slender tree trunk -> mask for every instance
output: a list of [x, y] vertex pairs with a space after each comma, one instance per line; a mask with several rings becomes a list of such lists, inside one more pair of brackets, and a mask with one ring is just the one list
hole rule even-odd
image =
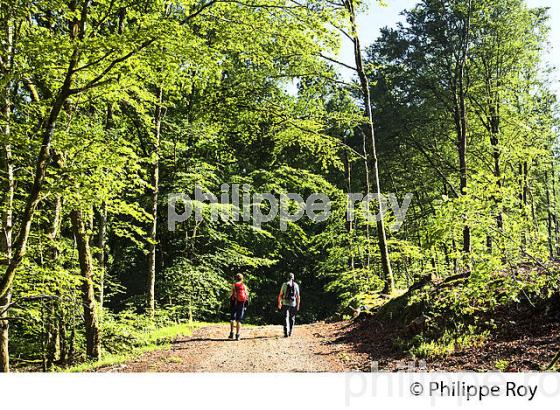
[[48, 325], [46, 327], [46, 331], [47, 333], [45, 350], [46, 352], [45, 371], [50, 370], [55, 362], [59, 356], [59, 349], [58, 351], [59, 343], [59, 329], [57, 317], [57, 303], [54, 301], [48, 301], [46, 308], [47, 312], [46, 313]]
[[[366, 196], [370, 196], [370, 172], [368, 158], [367, 141], [367, 137], [366, 133], [361, 130], [362, 134], [363, 158], [364, 165], [365, 185]], [[365, 253], [365, 267], [369, 270], [371, 264], [370, 233], [370, 226], [369, 221], [365, 220], [365, 225], [366, 246]]]
[[156, 251], [157, 229], [158, 196], [159, 194], [159, 154], [161, 134], [162, 106], [163, 92], [161, 86], [158, 90], [158, 103], [155, 108], [154, 123], [153, 155], [151, 173], [151, 215], [152, 219], [149, 230], [148, 238], [148, 312], [152, 319], [155, 313], [155, 291], [156, 269]]
[[[467, 142], [466, 119], [466, 113], [465, 108], [464, 95], [459, 96], [461, 106], [460, 111], [460, 115], [461, 129], [459, 137], [458, 146], [460, 173], [460, 191], [462, 195], [467, 195], [468, 178], [467, 155]], [[471, 237], [470, 228], [467, 223], [463, 228], [463, 251], [467, 256], [471, 251]], [[464, 92], [460, 91], [460, 95]]]
[[74, 360], [75, 350], [75, 338], [76, 328], [75, 317], [73, 316], [72, 315], [70, 333], [68, 345], [68, 350], [66, 356], [66, 358], [68, 362], [72, 362]]
[[[62, 304], [60, 297], [62, 293], [60, 288], [56, 288], [56, 295], [60, 298], [49, 302], [47, 309], [47, 317], [48, 319], [46, 349], [46, 370], [51, 369], [55, 361], [60, 358], [61, 334], [60, 316], [59, 314]], [[55, 244], [60, 230], [62, 207], [62, 200], [58, 194], [55, 198], [53, 219], [50, 233], [48, 235], [50, 242], [49, 254], [51, 263], [56, 264], [59, 254], [58, 250]]]
[[83, 214], [81, 210], [72, 210], [71, 215], [72, 225], [77, 246], [82, 277], [82, 297], [83, 301], [86, 336], [86, 353], [89, 358], [97, 360], [100, 356], [100, 346], [99, 331], [93, 282], [93, 267], [88, 235], [83, 218]]
[[[496, 182], [498, 193], [500, 193], [502, 188], [500, 162], [499, 139], [500, 126], [499, 105], [495, 108], [492, 104], [490, 107], [490, 141], [492, 148], [492, 155], [494, 163], [493, 175], [494, 175]], [[492, 199], [496, 207], [497, 212], [496, 219], [496, 226], [499, 231], [503, 231], [503, 217], [501, 207], [501, 199], [493, 194]], [[488, 232], [487, 237], [487, 244], [488, 252], [492, 253], [493, 243], [492, 235]]]
[[533, 224], [535, 234], [534, 235], [534, 240], [538, 240], [540, 233], [540, 229], [539, 225], [537, 212], [536, 207], [536, 201], [535, 196], [533, 192], [533, 190], [529, 190], [529, 193], [531, 197], [531, 213]]
[[522, 173], [523, 177], [522, 178], [523, 182], [522, 193], [522, 198], [523, 206], [526, 207], [528, 203], [528, 190], [529, 192], [528, 185], [528, 164], [525, 160], [525, 162], [523, 162], [523, 168]]
[[[2, 172], [5, 173], [5, 183], [3, 187], [4, 192], [3, 197], [2, 232], [0, 240], [0, 249], [3, 255], [0, 255], [0, 258], [4, 258], [7, 266], [11, 264], [12, 257], [13, 207], [15, 185], [14, 176], [14, 167], [12, 155], [11, 138], [12, 93], [14, 87], [13, 83], [10, 79], [4, 89], [4, 97], [2, 103], [2, 119], [4, 124], [2, 131], [2, 137], [3, 143], [1, 156], [2, 164]], [[0, 293], [0, 372], [9, 372], [10, 368], [9, 357], [9, 323], [7, 319], [9, 307], [11, 300], [11, 284], [5, 291]], [[6, 74], [10, 77], [13, 65], [13, 57], [14, 27], [10, 18], [6, 22], [6, 36], [5, 49], [7, 57], [6, 70]]]
[[7, 373], [10, 371], [9, 350], [9, 323], [7, 319], [8, 310], [11, 300], [11, 295], [9, 294], [4, 297], [0, 299], [0, 372]]
[[[54, 202], [54, 212], [53, 219], [51, 227], [51, 230], [49, 234], [49, 238], [51, 241], [55, 241], [60, 233], [62, 218], [62, 198], [60, 195], [56, 195]], [[52, 259], [58, 258], [58, 249], [53, 246], [51, 250], [51, 255]]]
[[[460, 175], [460, 191], [463, 196], [467, 194], [468, 179], [467, 157], [467, 135], [466, 131], [463, 126], [463, 120], [461, 120], [461, 128], [459, 136], [458, 147]], [[470, 239], [470, 227], [466, 224], [463, 229], [463, 252], [467, 254], [470, 253], [471, 248]], [[460, 115], [463, 116], [462, 112]]]
[[100, 313], [103, 308], [104, 302], [105, 273], [106, 268], [105, 263], [106, 257], [106, 253], [105, 249], [106, 245], [106, 236], [107, 214], [107, 207], [104, 202], [97, 213], [97, 223], [98, 227], [97, 242], [97, 246], [98, 250], [97, 257], [98, 266], [100, 271], [99, 288], [99, 295], [98, 302], [99, 300]]
[[560, 257], [560, 222], [558, 216], [558, 198], [556, 188], [556, 174], [555, 159], [553, 159], [552, 164], [552, 192], [553, 220], [555, 235], [555, 257]]
[[384, 293], [389, 294], [393, 292], [394, 288], [394, 279], [390, 261], [383, 215], [382, 197], [379, 174], [377, 152], [370, 91], [369, 81], [364, 69], [362, 53], [356, 20], [355, 4], [353, 0], [345, 0], [345, 4], [350, 16], [354, 53], [356, 68], [360, 82], [363, 99], [364, 107], [368, 123], [368, 129], [371, 139], [371, 161], [375, 187], [374, 187], [379, 206], [379, 220], [377, 223], [377, 231], [381, 261], [385, 282]]
[[[0, 297], [0, 372], [9, 372], [10, 367], [9, 360], [9, 323], [7, 319], [9, 307], [11, 300], [11, 287], [6, 294]], [[12, 174], [8, 178], [8, 189], [6, 193], [6, 206], [2, 225], [4, 232], [4, 236], [2, 246], [2, 252], [7, 264], [10, 263], [12, 255], [12, 215], [14, 187], [13, 180], [13, 168], [7, 172]], [[5, 148], [6, 162], [11, 164], [11, 159], [8, 154], [9, 150]], [[13, 165], [8, 165], [9, 170]]]
[[[449, 249], [448, 245], [445, 241], [442, 245], [443, 250], [445, 258], [446, 272], [451, 272], [451, 259], [449, 253]], [[447, 186], [448, 186], [446, 179], [444, 178], [442, 182], [442, 187], [444, 196], [448, 196], [449, 195]], [[453, 270], [454, 273], [456, 268], [456, 267], [454, 265]], [[455, 246], [453, 243], [453, 247]]]
[[[345, 226], [351, 246], [351, 253], [348, 259], [348, 266], [350, 269], [354, 269], [354, 254], [352, 242], [353, 242], [353, 221], [347, 217]], [[344, 169], [346, 186], [346, 190], [347, 194], [351, 193], [351, 174], [352, 170], [347, 151], [345, 150], [343, 154]], [[346, 138], [344, 143], [347, 144]]]
[[58, 331], [58, 353], [59, 351], [58, 357], [59, 363], [63, 364], [67, 362], [68, 356], [67, 347], [66, 316], [63, 303], [59, 303], [57, 311]]
[[[454, 90], [455, 98], [455, 119], [458, 139], [457, 144], [458, 148], [460, 179], [460, 191], [461, 195], [467, 195], [468, 179], [467, 152], [468, 142], [468, 129], [467, 108], [466, 104], [467, 92], [466, 70], [469, 52], [469, 41], [471, 25], [472, 0], [468, 1], [468, 10], [462, 33], [461, 56], [457, 64]], [[471, 251], [471, 234], [469, 225], [465, 224], [463, 228], [463, 254], [467, 258]]]
[[[459, 271], [459, 262], [457, 257], [455, 256], [453, 259], [453, 269], [454, 273], [458, 273]], [[457, 244], [455, 238], [453, 238], [452, 241], [452, 245], [453, 253], [456, 254], [457, 254]]]
[[[502, 187], [500, 160], [499, 136], [500, 132], [500, 118], [498, 113], [495, 113], [492, 117], [492, 132], [491, 143], [493, 148], [494, 170], [494, 175], [496, 179], [496, 183], [499, 191]], [[503, 217], [501, 208], [499, 208], [496, 220], [497, 225], [498, 229], [503, 230]], [[498, 206], [501, 207], [501, 200], [496, 200]]]
[[451, 268], [451, 260], [450, 260], [448, 247], [446, 243], [443, 243], [442, 247], [444, 255], [446, 269], [446, 273], [449, 272], [450, 272]]
[[549, 173], [545, 171], [546, 198], [547, 202], [547, 239], [549, 251], [549, 256], [551, 260], [554, 259], [555, 245], [553, 223], [553, 204], [551, 199], [550, 186]]
[[[527, 204], [527, 164], [528, 163], [524, 162], [519, 164], [518, 170], [519, 174], [519, 182], [520, 186], [519, 197], [519, 206], [522, 214], [528, 219]], [[526, 247], [527, 243], [527, 238], [526, 229], [522, 229], [521, 246], [521, 250], [524, 251]]]

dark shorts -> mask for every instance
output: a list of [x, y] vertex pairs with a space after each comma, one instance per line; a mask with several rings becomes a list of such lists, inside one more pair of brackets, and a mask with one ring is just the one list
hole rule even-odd
[[235, 321], [242, 322], [244, 319], [246, 308], [245, 303], [233, 302], [231, 304], [231, 315], [230, 319], [231, 321]]

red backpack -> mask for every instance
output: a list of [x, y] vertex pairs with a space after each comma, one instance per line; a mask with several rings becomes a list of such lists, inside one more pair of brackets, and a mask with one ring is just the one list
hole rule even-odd
[[243, 302], [241, 303], [247, 302], [248, 298], [248, 295], [244, 284], [240, 282], [238, 282], [234, 284], [235, 290], [235, 297], [237, 302]]

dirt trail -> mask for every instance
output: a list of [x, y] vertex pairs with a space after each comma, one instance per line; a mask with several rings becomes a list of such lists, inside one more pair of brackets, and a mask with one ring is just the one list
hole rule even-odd
[[332, 343], [331, 329], [329, 325], [322, 323], [296, 326], [292, 337], [284, 339], [281, 326], [267, 326], [247, 327], [242, 330], [242, 340], [236, 341], [228, 340], [229, 326], [219, 325], [197, 329], [191, 337], [182, 337], [173, 342], [170, 349], [146, 353], [134, 361], [124, 364], [101, 369], [106, 372], [339, 372], [356, 370], [352, 364], [356, 360], [349, 360], [347, 346]]
[[[229, 325], [215, 325], [197, 329], [191, 337], [179, 337], [168, 348], [147, 353], [128, 363], [97, 369], [101, 372], [331, 372], [370, 371], [374, 362], [384, 371], [410, 371], [410, 361], [414, 359], [407, 353], [395, 348], [395, 340], [406, 337], [400, 328], [372, 321], [353, 321], [304, 325], [296, 325], [293, 337], [284, 338], [281, 326], [265, 326], [247, 327], [242, 330], [242, 341], [227, 340]], [[499, 360], [508, 364], [507, 371], [536, 371], [548, 364], [560, 347], [560, 333], [558, 319], [548, 322], [533, 316], [515, 317], [515, 322], [511, 320], [492, 336], [481, 346], [466, 348], [441, 357], [426, 359], [426, 371], [496, 371], [495, 367]], [[424, 367], [420, 366], [413, 371], [423, 371]]]

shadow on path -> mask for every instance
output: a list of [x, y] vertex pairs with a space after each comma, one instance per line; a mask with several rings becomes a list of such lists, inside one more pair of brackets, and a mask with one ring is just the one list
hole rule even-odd
[[[235, 342], [235, 340], [230, 339], [226, 337], [222, 338], [197, 337], [191, 338], [178, 340], [171, 342], [172, 345], [180, 345], [189, 343], [200, 342]], [[242, 335], [239, 341], [240, 343], [244, 340], [248, 340], [271, 339], [278, 339], [283, 337], [276, 335], [269, 335], [247, 336]]]

